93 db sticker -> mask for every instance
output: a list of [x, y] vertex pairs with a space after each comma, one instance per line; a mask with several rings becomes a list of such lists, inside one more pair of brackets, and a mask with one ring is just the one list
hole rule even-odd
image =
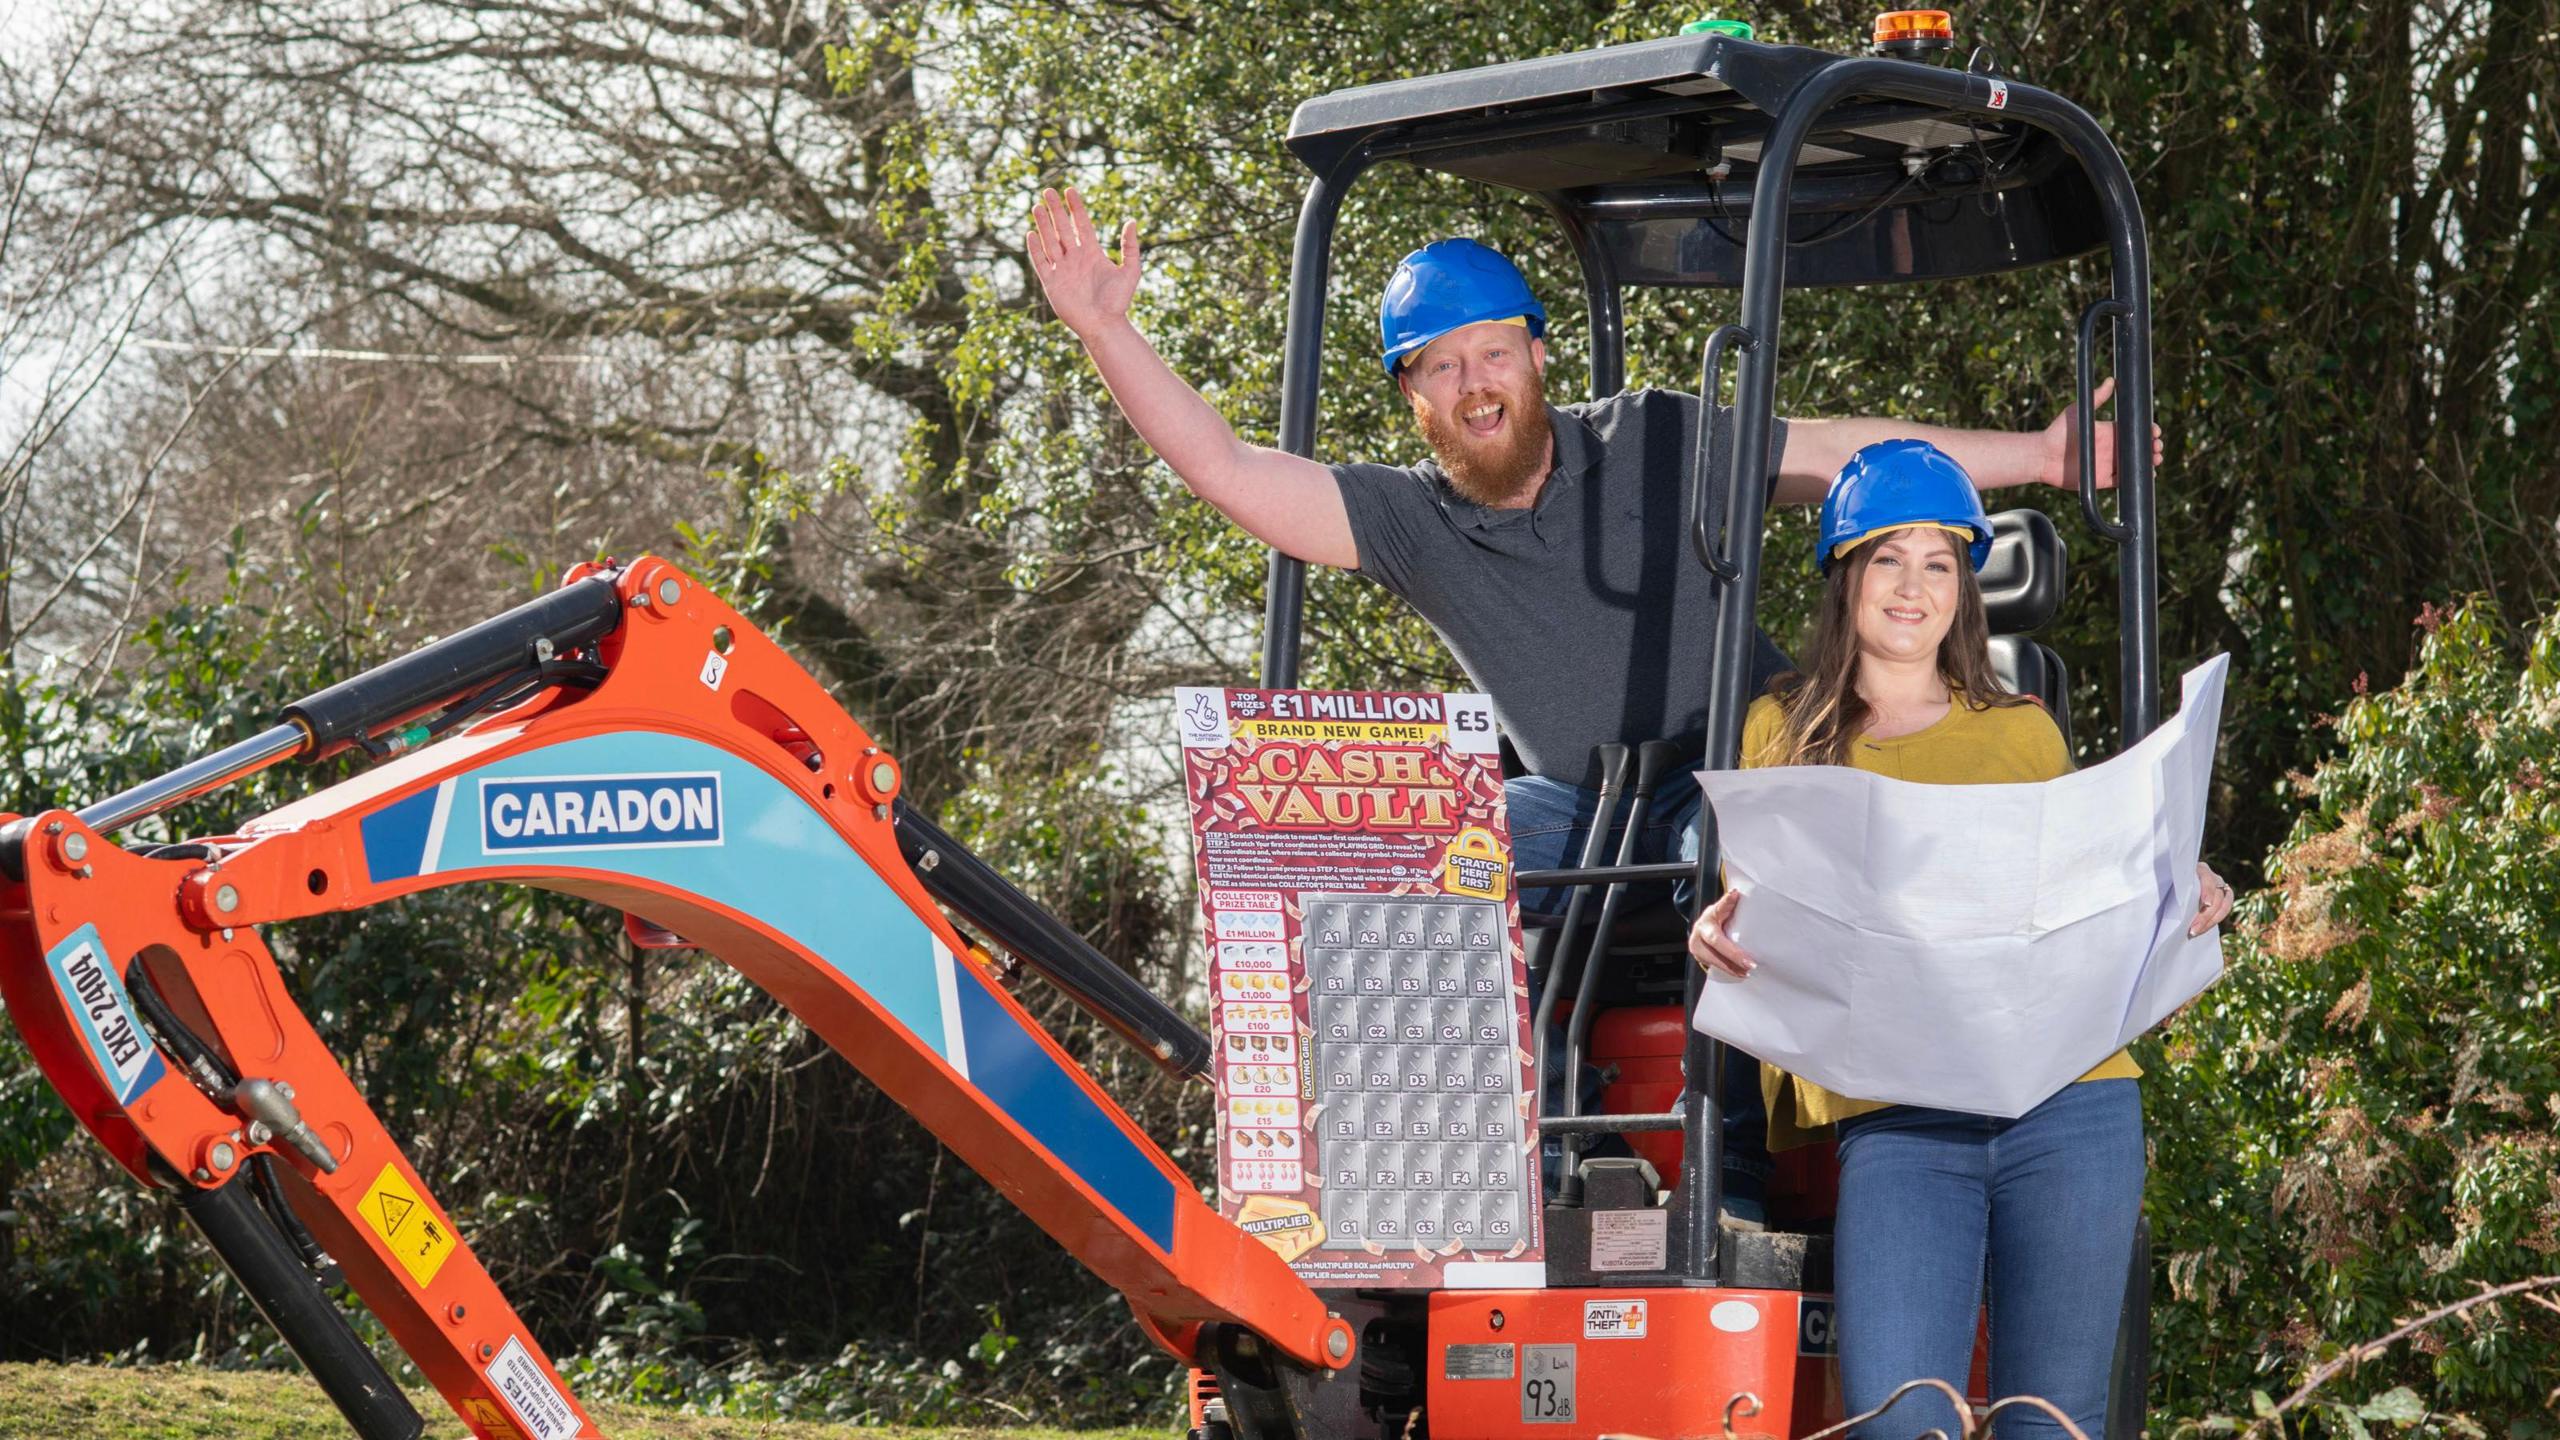
[[107, 956], [95, 926], [84, 926], [48, 951], [47, 962], [58, 990], [80, 1022], [82, 1037], [119, 1107], [128, 1105], [166, 1073], [157, 1049], [144, 1032], [124, 985]]
[[1521, 1413], [1522, 1423], [1571, 1424], [1576, 1418], [1575, 1398], [1576, 1346], [1569, 1344], [1537, 1344], [1522, 1346], [1520, 1375]]

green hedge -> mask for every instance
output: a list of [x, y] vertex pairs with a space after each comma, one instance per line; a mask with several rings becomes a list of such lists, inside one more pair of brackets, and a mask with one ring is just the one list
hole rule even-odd
[[[2339, 750], [2312, 774], [2287, 777], [2304, 810], [2269, 863], [2270, 888], [2245, 902], [2226, 946], [2230, 973], [2154, 1040], [2148, 1109], [2155, 1145], [2149, 1206], [2160, 1263], [2155, 1409], [2190, 1418], [2238, 1407], [2253, 1391], [2290, 1392], [2310, 1369], [2418, 1313], [2492, 1285], [2560, 1269], [2560, 750], [2560, 613], [2517, 646], [2488, 605], [2425, 611], [2418, 665], [2398, 690], [2360, 695], [2328, 723]], [[2397, 1385], [2502, 1434], [2547, 1435], [2560, 1371], [2560, 1314], [2511, 1301], [2430, 1328], [2321, 1392], [2361, 1403]], [[2328, 1410], [2341, 1434], [2361, 1427]]]

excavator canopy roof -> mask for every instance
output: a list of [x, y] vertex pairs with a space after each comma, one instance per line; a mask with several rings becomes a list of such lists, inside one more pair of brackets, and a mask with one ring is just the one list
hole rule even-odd
[[[1778, 116], [1812, 75], [1849, 57], [1710, 34], [1676, 37], [1345, 89], [1303, 103], [1294, 114], [1286, 143], [1319, 176], [1377, 159], [1400, 158], [1422, 168], [1541, 197], [1591, 238], [1618, 284], [1733, 287], [1742, 283], [1744, 238], [1763, 143]], [[1815, 123], [1792, 180], [1786, 284], [1791, 287], [1936, 280], [2026, 268], [2100, 247], [2107, 240], [2096, 190], [2079, 160], [2048, 130], [2000, 119], [1971, 119], [1922, 104], [1882, 99], [1843, 103]]]

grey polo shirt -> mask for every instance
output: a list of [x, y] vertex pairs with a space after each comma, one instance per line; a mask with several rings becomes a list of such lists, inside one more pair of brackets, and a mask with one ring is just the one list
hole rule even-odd
[[[1434, 460], [1407, 467], [1359, 463], [1332, 465], [1350, 519], [1360, 570], [1412, 605], [1433, 627], [1479, 689], [1488, 694], [1520, 758], [1533, 774], [1594, 786], [1590, 751], [1600, 743], [1671, 738], [1691, 757], [1702, 752], [1716, 588], [1687, 541], [1685, 478], [1695, 439], [1698, 400], [1684, 393], [1641, 388], [1602, 400], [1549, 408], [1557, 462], [1533, 508], [1488, 509], [1458, 496]], [[1750, 694], [1790, 665], [1764, 634], [1757, 631]], [[1783, 419], [1773, 424], [1768, 472], [1773, 478], [1786, 433]], [[1718, 437], [1728, 445], [1732, 430], [1720, 411]]]

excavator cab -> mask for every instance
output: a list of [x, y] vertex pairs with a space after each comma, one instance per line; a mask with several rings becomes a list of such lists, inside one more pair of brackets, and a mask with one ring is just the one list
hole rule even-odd
[[[2093, 474], [2093, 369], [2103, 328], [2118, 389], [2114, 515], [2084, 478], [2078, 516], [2116, 572], [2120, 648], [2114, 732], [2128, 746], [2159, 723], [2153, 472], [2149, 276], [2143, 221], [2124, 161], [2094, 119], [2058, 94], [1989, 71], [1955, 67], [1943, 12], [1903, 12], [1879, 18], [1874, 57], [1758, 43], [1736, 22], [1703, 22], [1672, 38], [1346, 89], [1302, 104], [1286, 142], [1311, 173], [1295, 236], [1278, 436], [1282, 449], [1312, 454], [1331, 249], [1346, 195], [1387, 160], [1534, 198], [1553, 216], [1580, 265], [1591, 399], [1623, 388], [1626, 295], [1642, 287], [1739, 290], [1733, 319], [1701, 338], [1699, 394], [1712, 399], [1733, 362], [1731, 467], [1710, 470], [1709, 406], [1687, 474], [1689, 552], [1722, 586], [1709, 662], [1705, 766], [1736, 765], [1759, 584], [1767, 475], [1735, 472], [1767, 450], [1789, 288], [1909, 284], [2010, 271], [2103, 252], [2107, 288], [2077, 316], [2080, 474]], [[1713, 811], [1702, 812], [1698, 864], [1614, 865], [1604, 852], [1613, 806], [1631, 835], [1699, 760], [1662, 743], [1601, 747], [1601, 822], [1574, 868], [1520, 874], [1520, 887], [1575, 886], [1561, 919], [1529, 930], [1541, 1049], [1561, 1042], [1567, 1077], [1597, 1065], [1607, 1081], [1590, 1108], [1576, 1084], [1550, 1085], [1540, 1126], [1564, 1151], [1545, 1198], [1548, 1289], [1326, 1299], [1339, 1310], [1368, 1306], [1363, 1338], [1368, 1420], [1388, 1432], [1417, 1402], [1432, 1432], [1470, 1437], [1557, 1434], [1559, 1387], [1575, 1433], [1803, 1435], [1842, 1419], [1831, 1348], [1828, 1224], [1835, 1177], [1827, 1146], [1780, 1157], [1765, 1232], [1720, 1226], [1723, 1047], [1687, 1026], [1703, 977], [1684, 955], [1688, 919], [1659, 899], [1662, 881], [1693, 877], [1697, 905], [1718, 895]], [[2072, 688], [2059, 656], [2032, 637], [2060, 608], [2067, 546], [2046, 514], [2003, 510], [1983, 584], [2001, 679], [2041, 699], [2072, 738]], [[2131, 1265], [2110, 1435], [2139, 1435], [2148, 1358], [2148, 1241]], [[1304, 592], [1303, 565], [1275, 552], [1270, 563], [1261, 684], [1296, 683]], [[1542, 1378], [1495, 1363], [1511, 1345], [1548, 1355]], [[1643, 1335], [1599, 1324], [1635, 1301], [1649, 1318]], [[1616, 1155], [1582, 1158], [1607, 1136]]]

